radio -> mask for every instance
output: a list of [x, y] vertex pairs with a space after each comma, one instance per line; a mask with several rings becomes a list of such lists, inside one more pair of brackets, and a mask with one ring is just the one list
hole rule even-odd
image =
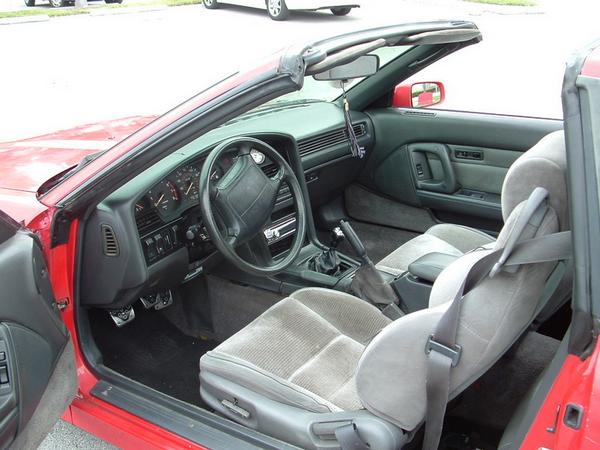
[[295, 214], [290, 214], [279, 219], [271, 224], [263, 230], [264, 235], [267, 240], [268, 245], [271, 245], [295, 233], [296, 229], [296, 219]]

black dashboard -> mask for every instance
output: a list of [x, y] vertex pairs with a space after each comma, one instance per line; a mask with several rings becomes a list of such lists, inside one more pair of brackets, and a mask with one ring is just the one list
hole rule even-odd
[[[313, 207], [330, 200], [358, 175], [365, 161], [350, 156], [343, 124], [343, 116], [339, 106], [329, 103], [316, 103], [297, 108], [279, 108], [270, 113], [248, 118], [218, 128], [177, 150], [117, 190], [101, 203], [87, 220], [84, 233], [81, 295], [82, 305], [119, 308], [132, 303], [142, 296], [163, 289], [173, 288], [220, 261], [220, 255], [216, 252], [204, 227], [199, 205], [198, 181], [203, 162], [210, 151], [220, 142], [232, 136], [251, 136], [269, 143], [295, 168], [301, 166], [304, 173], [295, 175], [306, 182]], [[285, 235], [269, 241], [274, 255], [285, 249], [285, 239], [294, 229], [290, 227], [293, 204], [287, 185], [283, 184], [279, 192], [270, 225], [286, 231]], [[361, 145], [369, 152], [374, 142], [371, 123], [367, 115], [353, 113], [353, 124]], [[235, 161], [235, 152], [223, 156], [210, 178], [217, 181]], [[267, 175], [273, 175], [276, 168], [264, 154], [255, 150], [251, 156]]]

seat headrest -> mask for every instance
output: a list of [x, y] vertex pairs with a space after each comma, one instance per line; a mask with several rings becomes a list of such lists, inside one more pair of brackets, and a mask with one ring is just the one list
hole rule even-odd
[[536, 187], [542, 187], [549, 191], [548, 199], [549, 204], [557, 214], [561, 231], [569, 229], [569, 214], [567, 188], [566, 161], [566, 151], [563, 131], [561, 130], [547, 135], [515, 161], [508, 171], [503, 184], [501, 199], [503, 219], [506, 221], [516, 206], [527, 199]]

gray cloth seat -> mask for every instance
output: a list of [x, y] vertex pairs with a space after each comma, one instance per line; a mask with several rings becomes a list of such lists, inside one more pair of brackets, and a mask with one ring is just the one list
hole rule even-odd
[[411, 239], [378, 262], [376, 266], [379, 270], [395, 275], [399, 275], [408, 270], [409, 264], [430, 253], [442, 253], [456, 256], [460, 256], [472, 250], [495, 242], [495, 238], [479, 230], [464, 226], [452, 224], [438, 224], [430, 228], [423, 234]]
[[363, 408], [355, 390], [354, 376], [358, 362], [368, 342], [391, 321], [373, 306], [351, 295], [321, 288], [307, 288], [295, 292], [275, 305], [242, 330], [205, 355], [202, 360], [203, 369], [222, 376], [230, 376], [230, 380], [248, 388], [268, 391], [273, 399], [314, 412], [331, 412]]
[[[459, 258], [442, 271], [433, 286], [428, 308], [391, 321], [373, 306], [349, 294], [320, 288], [302, 289], [276, 304], [239, 332], [200, 359], [200, 392], [205, 402], [217, 412], [237, 422], [303, 448], [320, 449], [341, 448], [335, 430], [354, 422], [360, 438], [373, 450], [399, 449], [422, 423], [425, 417], [427, 360], [425, 345], [474, 260], [481, 257], [477, 252], [470, 252]], [[556, 263], [523, 264], [515, 271], [504, 271], [484, 280], [463, 297], [456, 342], [462, 347], [461, 361], [451, 374], [450, 398], [455, 397], [492, 366], [517, 339], [534, 319], [548, 278]], [[566, 159], [562, 133], [556, 133], [544, 139], [514, 165], [511, 176], [521, 184], [505, 199], [507, 222], [492, 247], [500, 250], [510, 237], [514, 226], [531, 192], [539, 185], [549, 191], [548, 206], [539, 222], [528, 224], [524, 239], [555, 233], [568, 227], [568, 214], [565, 171]]]
[[[398, 275], [408, 270], [410, 264], [425, 255], [436, 252], [459, 256], [479, 247], [493, 245], [496, 239], [477, 229], [455, 224], [439, 224], [428, 229], [425, 233], [410, 240], [389, 254], [377, 263], [377, 267], [381, 270], [394, 275]], [[517, 159], [508, 171], [503, 184], [501, 197], [502, 201], [502, 212], [505, 222], [515, 206], [515, 200], [529, 183], [536, 181], [535, 173], [527, 174], [523, 164], [536, 168], [535, 155], [542, 155], [556, 147], [556, 143], [562, 139], [562, 131], [549, 134], [526, 153], [527, 157]]]

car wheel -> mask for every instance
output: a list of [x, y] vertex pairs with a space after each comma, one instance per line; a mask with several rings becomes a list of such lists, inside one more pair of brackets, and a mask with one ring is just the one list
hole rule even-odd
[[343, 16], [348, 15], [352, 8], [348, 7], [339, 7], [337, 8], [331, 8], [331, 11], [334, 15], [339, 16]]
[[272, 20], [281, 21], [286, 20], [289, 15], [289, 11], [285, 2], [285, 0], [267, 0], [267, 7], [268, 13]]
[[217, 0], [203, 0], [203, 4], [205, 8], [210, 9], [215, 9], [219, 7]]
[[29, 7], [35, 6], [35, 0], [24, 0], [25, 5]]
[[49, 0], [50, 6], [54, 8], [62, 7], [66, 5], [66, 0]]
[[122, 0], [105, 0], [105, 3], [108, 4], [120, 4], [124, 1]]

